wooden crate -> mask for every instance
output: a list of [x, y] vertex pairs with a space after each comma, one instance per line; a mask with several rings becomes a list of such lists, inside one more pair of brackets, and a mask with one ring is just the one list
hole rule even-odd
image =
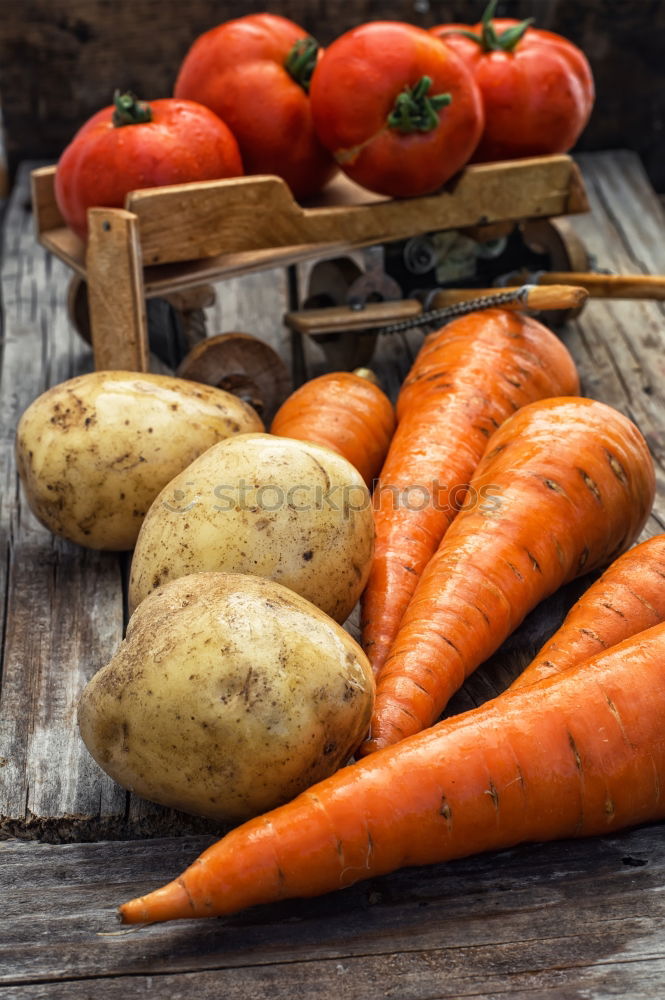
[[124, 209], [98, 208], [89, 210], [89, 238], [87, 246], [66, 226], [55, 201], [54, 190], [55, 167], [38, 168], [32, 172], [33, 201], [38, 237], [43, 246], [58, 256], [87, 282], [95, 367], [148, 371], [149, 359], [145, 299], [231, 276], [405, 238], [426, 232], [482, 226], [497, 222], [584, 212], [588, 207], [581, 175], [569, 155], [556, 155], [508, 162], [469, 166], [437, 194], [411, 199], [395, 200], [372, 194], [340, 175], [313, 204], [299, 205], [281, 179], [271, 176], [256, 176], [140, 190], [128, 194]]

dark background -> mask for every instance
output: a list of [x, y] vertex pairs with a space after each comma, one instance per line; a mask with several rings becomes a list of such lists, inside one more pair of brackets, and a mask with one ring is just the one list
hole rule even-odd
[[[128, 88], [147, 98], [169, 95], [181, 60], [195, 36], [229, 17], [266, 10], [292, 18], [325, 44], [346, 30], [366, 20], [393, 19], [407, 21], [426, 28], [445, 21], [477, 22], [485, 5], [483, 0], [455, 0], [451, 2], [378, 0], [282, 0], [236, 3], [207, 0], [4, 0], [0, 22], [0, 92], [10, 173], [23, 159], [55, 159], [84, 119], [109, 102], [115, 87]], [[640, 153], [656, 191], [665, 192], [665, 0], [500, 0], [497, 15], [536, 18], [537, 26], [560, 32], [584, 49], [591, 63], [597, 86], [596, 108], [577, 150], [629, 148]]]

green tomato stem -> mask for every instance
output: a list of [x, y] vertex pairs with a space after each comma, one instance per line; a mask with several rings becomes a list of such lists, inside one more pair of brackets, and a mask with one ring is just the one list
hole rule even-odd
[[517, 45], [524, 35], [529, 26], [534, 22], [534, 18], [528, 18], [518, 24], [507, 29], [498, 37], [498, 48], [507, 52], [513, 52]]
[[477, 43], [482, 48], [484, 52], [497, 51], [513, 52], [530, 25], [534, 22], [534, 18], [528, 18], [515, 25], [508, 28], [500, 34], [497, 34], [493, 21], [498, 0], [490, 0], [481, 20], [481, 30], [480, 34], [464, 29], [453, 29], [441, 33], [441, 37], [447, 34], [456, 34], [464, 36]]
[[290, 76], [301, 86], [304, 91], [308, 93], [313, 72], [317, 62], [319, 47], [317, 41], [309, 36], [295, 41], [286, 59], [284, 65]]
[[114, 96], [115, 109], [113, 113], [112, 120], [114, 127], [120, 127], [150, 122], [152, 118], [152, 112], [150, 106], [147, 102], [140, 101], [130, 92], [122, 93], [116, 89]]
[[387, 120], [389, 126], [403, 133], [411, 133], [416, 131], [427, 132], [437, 127], [439, 123], [439, 111], [452, 102], [452, 95], [448, 93], [428, 96], [428, 92], [432, 82], [431, 77], [424, 76], [412, 87], [406, 87], [397, 97], [392, 110]]

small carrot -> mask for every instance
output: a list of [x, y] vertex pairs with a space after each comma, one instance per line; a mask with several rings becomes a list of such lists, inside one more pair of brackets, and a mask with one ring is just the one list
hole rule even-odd
[[576, 665], [603, 649], [610, 647], [665, 620], [665, 533], [645, 541], [631, 549], [614, 562], [582, 596], [571, 609], [561, 627], [545, 644], [534, 659], [513, 683], [511, 689], [522, 687]]
[[482, 310], [454, 321], [426, 339], [402, 388], [397, 403], [398, 426], [383, 467], [375, 497], [376, 546], [372, 571], [362, 599], [363, 646], [376, 673], [380, 671], [420, 577], [457, 512], [469, 481], [490, 437], [509, 415], [526, 404], [545, 397], [578, 393], [579, 383], [572, 358], [556, 336], [532, 318], [502, 309]]
[[284, 806], [241, 825], [202, 854], [179, 878], [146, 896], [125, 903], [119, 910], [123, 923], [155, 922], [181, 918], [226, 915], [256, 904], [320, 894], [400, 868], [448, 861], [478, 852], [508, 848], [521, 843], [604, 834], [637, 824], [665, 818], [665, 625], [661, 624], [566, 672], [496, 699], [338, 771]]
[[359, 752], [368, 753], [394, 743], [432, 724], [467, 676], [499, 647], [537, 603], [579, 574], [608, 564], [635, 541], [652, 506], [655, 488], [653, 464], [644, 437], [630, 420], [609, 406], [588, 398], [559, 398], [528, 405], [508, 419], [493, 437], [471, 483], [468, 508], [459, 514], [423, 574], [405, 614], [396, 639], [378, 679], [376, 700], [369, 737]]
[[271, 430], [273, 434], [312, 442], [326, 446], [343, 455], [361, 474], [369, 488], [379, 472], [395, 429], [395, 414], [391, 402], [375, 381], [375, 376], [367, 369], [358, 369], [354, 372], [337, 372], [325, 374], [303, 384], [282, 405], [273, 419]]

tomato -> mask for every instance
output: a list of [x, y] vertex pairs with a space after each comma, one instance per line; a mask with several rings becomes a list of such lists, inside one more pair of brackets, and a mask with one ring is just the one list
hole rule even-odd
[[138, 101], [131, 95], [116, 94], [115, 104], [99, 111], [81, 127], [58, 161], [55, 180], [55, 195], [58, 206], [68, 226], [84, 240], [87, 234], [87, 209], [93, 206], [122, 207], [128, 192], [137, 189], [242, 175], [243, 169], [237, 142], [226, 125], [208, 109], [194, 102], [167, 98], [147, 103]]
[[263, 13], [238, 18], [224, 23], [200, 36], [194, 43], [181, 66], [174, 90], [175, 96], [195, 100], [214, 110], [229, 126], [237, 138], [247, 174], [276, 174], [286, 181], [297, 198], [305, 198], [318, 192], [332, 176], [336, 169], [332, 159], [319, 143], [313, 129], [308, 91], [310, 76], [318, 55], [318, 45], [301, 28], [284, 17]]
[[482, 94], [485, 112], [485, 131], [473, 158], [477, 161], [488, 161], [564, 152], [572, 148], [589, 119], [594, 101], [594, 82], [587, 59], [578, 47], [555, 33], [530, 27], [530, 21], [519, 22], [511, 19], [492, 19], [495, 2], [488, 7], [482, 21], [474, 27], [454, 24], [440, 25], [431, 29], [432, 33], [459, 54], [471, 70]]
[[311, 87], [312, 112], [317, 133], [347, 175], [369, 190], [397, 197], [415, 196], [433, 192], [466, 164], [480, 137], [484, 119], [479, 91], [462, 60], [421, 28], [398, 22], [374, 22], [361, 25], [338, 38], [325, 52], [314, 71]]

